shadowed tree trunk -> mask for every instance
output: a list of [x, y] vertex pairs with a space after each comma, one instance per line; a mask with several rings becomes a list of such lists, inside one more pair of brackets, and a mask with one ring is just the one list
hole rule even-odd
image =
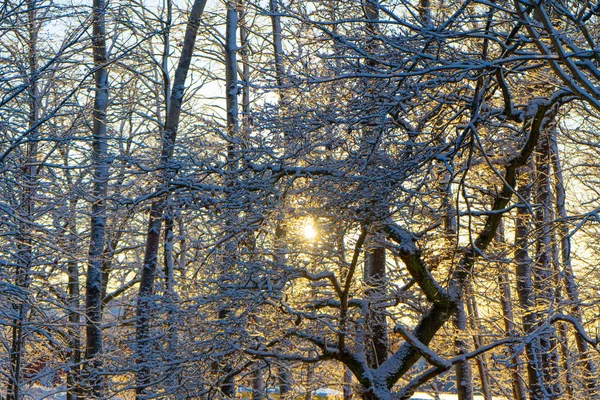
[[[371, 233], [371, 248], [367, 251], [364, 279], [367, 286], [366, 297], [369, 301], [369, 309], [366, 318], [369, 334], [364, 338], [368, 340], [365, 344], [367, 360], [371, 368], [376, 368], [388, 358], [388, 329], [386, 311], [384, 304], [386, 300], [386, 252], [383, 238], [379, 237], [381, 234], [379, 225], [380, 221], [384, 220], [387, 212], [388, 200], [384, 194], [378, 192], [378, 196], [372, 198], [368, 206], [374, 222], [375, 231]], [[364, 0], [363, 5], [363, 10], [366, 20], [367, 50], [374, 58], [378, 49], [375, 37], [378, 33], [379, 11], [380, 6], [378, 0]], [[377, 151], [374, 139], [377, 135], [380, 128], [366, 123], [363, 129], [363, 142], [365, 156]], [[370, 80], [365, 79], [364, 83], [366, 93], [370, 99], [374, 97], [375, 88]], [[376, 62], [372, 57], [365, 61], [370, 68], [375, 68]], [[374, 103], [368, 107], [373, 110], [379, 106]]]
[[388, 329], [386, 311], [381, 305], [386, 299], [386, 257], [384, 248], [378, 247], [370, 251], [368, 255], [366, 281], [368, 287], [366, 296], [369, 301], [370, 308], [367, 320], [367, 325], [370, 331], [370, 339], [366, 345], [367, 358], [371, 367], [376, 368], [386, 360], [388, 355]]
[[[39, 25], [37, 18], [37, 9], [38, 5], [36, 0], [28, 0], [26, 4], [27, 8], [27, 28], [28, 32], [27, 43], [27, 78], [28, 90], [27, 113], [29, 129], [34, 129], [30, 137], [32, 139], [26, 146], [24, 163], [22, 167], [23, 175], [22, 187], [20, 195], [20, 206], [17, 212], [18, 218], [17, 227], [17, 258], [15, 262], [15, 284], [25, 290], [29, 289], [34, 244], [32, 236], [35, 216], [35, 199], [38, 170], [38, 134], [34, 126], [38, 123], [39, 103], [39, 95], [37, 77], [38, 58], [37, 53]], [[12, 320], [10, 354], [10, 373], [7, 384], [6, 393], [6, 400], [20, 400], [22, 396], [21, 387], [23, 383], [23, 356], [26, 339], [25, 326], [30, 307], [28, 299], [22, 299], [17, 303], [13, 304], [13, 311], [15, 316]]]
[[[457, 392], [459, 400], [473, 400], [472, 374], [470, 364], [468, 360], [464, 360], [457, 364], [455, 368]], [[465, 354], [468, 352], [468, 348], [465, 337], [468, 326], [467, 314], [464, 305], [464, 300], [459, 304], [453, 318], [453, 324], [457, 330], [455, 342], [455, 346], [458, 355]], [[460, 296], [464, 298], [465, 288], [461, 290], [464, 295]]]
[[280, 364], [277, 367], [277, 378], [280, 389], [280, 398], [283, 400], [289, 399], [292, 388], [292, 378], [291, 374], [289, 370], [289, 366]]
[[[516, 337], [517, 333], [514, 318], [510, 280], [508, 269], [502, 265], [502, 270], [498, 276], [498, 280], [500, 291], [500, 301], [502, 308], [505, 332], [507, 337]], [[521, 359], [519, 347], [517, 343], [509, 345], [511, 361], [510, 368], [511, 372], [512, 390], [513, 396], [515, 400], [527, 400], [527, 393], [523, 378], [521, 376]], [[497, 242], [506, 243], [504, 228], [504, 224], [500, 224], [496, 238]]]
[[[474, 333], [473, 339], [475, 351], [485, 345], [483, 341], [483, 335], [479, 334], [482, 330], [482, 326], [479, 325], [479, 312], [475, 296], [471, 287], [469, 284], [467, 298], [467, 309], [469, 317], [470, 326]], [[489, 382], [489, 368], [488, 370], [485, 354], [483, 354], [476, 357], [476, 361], [480, 378], [481, 390], [485, 400], [492, 400]]]
[[[239, 91], [237, 61], [237, 36], [239, 21], [239, 3], [229, 0], [226, 4], [226, 25], [224, 54], [225, 58], [225, 67], [227, 134], [227, 170], [235, 172], [238, 162], [238, 149], [234, 143], [240, 136], [239, 109], [238, 95]], [[233, 367], [229, 360], [225, 359], [219, 373], [224, 377], [220, 384], [221, 393], [228, 398], [234, 398], [236, 390], [234, 378], [231, 374]], [[231, 270], [235, 266], [237, 255], [237, 238], [232, 238], [225, 244], [223, 260], [224, 270]], [[226, 230], [233, 230], [237, 224], [237, 216], [234, 211], [228, 210], [225, 218]], [[232, 312], [231, 307], [227, 305], [219, 311], [218, 319], [225, 319], [230, 316]], [[232, 187], [235, 183], [235, 178], [231, 175], [225, 178], [227, 186]]]
[[281, 19], [278, 0], [269, 0], [269, 10], [271, 14], [272, 34], [273, 51], [275, 66], [275, 71], [276, 81], [278, 88], [278, 92], [281, 99], [284, 82], [283, 55], [282, 34]]
[[[556, 214], [560, 220], [558, 229], [558, 233], [560, 238], [560, 261], [561, 261], [566, 293], [571, 303], [571, 313], [581, 325], [582, 322], [579, 295], [573, 272], [571, 257], [571, 245], [568, 224], [568, 216], [566, 208], [566, 197], [560, 157], [558, 148], [556, 127], [550, 131], [550, 148], [552, 164], [555, 180], [556, 208]], [[599, 399], [600, 395], [597, 378], [596, 366], [589, 354], [589, 345], [581, 336], [578, 332], [574, 333], [580, 360], [583, 365], [583, 373], [585, 388], [586, 398], [591, 399]]]
[[[546, 313], [550, 312], [557, 300], [555, 287], [556, 277], [552, 260], [552, 234], [551, 223], [553, 219], [553, 211], [551, 199], [550, 173], [550, 139], [547, 131], [540, 139], [536, 159], [536, 170], [535, 201], [538, 206], [535, 213], [535, 224], [538, 235], [536, 242], [536, 258], [533, 270], [534, 288], [536, 299], [536, 307], [540, 312], [538, 324], [544, 323]], [[543, 375], [548, 391], [547, 395], [552, 399], [559, 398], [562, 393], [559, 377], [558, 356], [556, 338], [554, 332], [539, 334], [539, 354], [541, 358]]]
[[351, 400], [352, 398], [352, 373], [348, 367], [344, 368], [343, 382], [343, 394], [344, 400]]
[[[154, 201], [151, 207], [147, 233], [145, 250], [138, 295], [136, 329], [136, 398], [140, 400], [146, 398], [146, 389], [152, 382], [149, 358], [151, 340], [150, 333], [150, 315], [151, 299], [154, 289], [154, 282], [156, 273], [163, 215], [167, 200], [166, 195]], [[192, 58], [201, 16], [207, 0], [195, 0], [190, 11], [181, 53], [170, 93], [167, 115], [162, 134], [162, 148], [160, 157], [162, 169], [161, 184], [166, 185], [175, 175], [177, 170], [171, 165], [175, 145], [185, 89], [185, 84]]]
[[[254, 370], [252, 374], [252, 400], [262, 400], [265, 396], [265, 389], [264, 370], [264, 366], [260, 362], [255, 365]], [[281, 395], [281, 386], [280, 388], [280, 397]]]
[[86, 285], [86, 363], [84, 367], [86, 381], [86, 393], [89, 398], [103, 398], [104, 384], [101, 356], [103, 345], [101, 325], [102, 291], [102, 258], [105, 242], [106, 216], [106, 202], [109, 172], [107, 122], [108, 92], [108, 78], [105, 23], [105, 18], [107, 3], [103, 0], [93, 0], [93, 35], [92, 39], [95, 73], [95, 97], [93, 115], [92, 148], [92, 164], [94, 169], [93, 200], [91, 214], [91, 225], [89, 257]]
[[70, 353], [69, 358], [70, 364], [67, 376], [67, 400], [79, 400], [83, 399], [80, 386], [81, 360], [80, 313], [80, 295], [79, 266], [76, 258], [77, 240], [76, 209], [77, 198], [73, 198], [70, 202], [69, 206], [70, 210], [67, 227], [67, 240], [69, 244], [70, 253], [70, 257], [67, 262], [68, 282], [68, 289], [67, 301], [69, 309], [69, 313], [68, 317], [70, 326], [69, 333], [69, 345]]
[[[531, 216], [527, 207], [518, 207], [515, 231], [515, 241], [516, 283], [519, 300], [519, 304], [523, 314], [523, 329], [526, 334], [531, 333], [535, 326], [537, 318], [535, 311], [535, 300], [533, 288], [533, 283], [532, 260], [529, 256], [529, 227]], [[545, 386], [543, 379], [541, 365], [541, 356], [539, 353], [539, 344], [537, 338], [534, 338], [526, 344], [526, 351], [528, 360], [527, 367], [529, 390], [531, 399], [540, 400], [544, 398]], [[531, 193], [531, 186], [529, 182], [529, 174], [523, 172], [518, 193], [525, 205], [529, 204]]]

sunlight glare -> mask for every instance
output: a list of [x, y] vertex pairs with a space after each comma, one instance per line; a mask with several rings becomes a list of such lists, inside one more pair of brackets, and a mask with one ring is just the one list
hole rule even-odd
[[312, 220], [308, 220], [310, 221], [307, 221], [303, 228], [303, 234], [306, 240], [312, 240], [316, 238], [317, 236], [317, 232], [316, 228], [315, 228]]

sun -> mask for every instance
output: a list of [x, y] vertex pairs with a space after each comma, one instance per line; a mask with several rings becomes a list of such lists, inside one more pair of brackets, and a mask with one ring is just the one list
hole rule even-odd
[[305, 239], [309, 240], [313, 240], [317, 237], [318, 233], [314, 225], [314, 223], [312, 219], [310, 219], [304, 224], [303, 229], [303, 235]]

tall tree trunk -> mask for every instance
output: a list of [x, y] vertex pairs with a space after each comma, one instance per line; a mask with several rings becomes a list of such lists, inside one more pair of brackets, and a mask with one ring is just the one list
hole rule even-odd
[[[370, 303], [369, 314], [366, 318], [370, 333], [366, 345], [366, 354], [371, 368], [376, 368], [388, 359], [388, 329], [386, 311], [384, 306], [386, 298], [386, 256], [383, 238], [378, 237], [381, 233], [376, 230], [373, 234], [372, 247], [368, 252], [366, 265], [365, 282], [367, 286], [366, 296]], [[373, 54], [378, 50], [374, 37], [378, 32], [379, 10], [379, 2], [375, 0], [364, 0], [363, 9], [366, 20], [367, 44], [367, 51]], [[383, 220], [387, 214], [387, 199], [380, 196], [376, 196], [371, 200], [370, 205], [376, 229], [379, 222]], [[364, 144], [370, 147], [373, 142], [373, 137], [376, 136], [375, 129], [367, 124], [364, 128]], [[369, 80], [364, 81], [366, 93], [372, 94], [374, 90]], [[374, 60], [370, 59], [366, 63], [371, 67], [375, 66]], [[365, 149], [368, 155], [375, 149]]]
[[[519, 186], [518, 194], [524, 203], [523, 206], [518, 208], [517, 213], [515, 232], [516, 283], [519, 300], [519, 304], [523, 314], [523, 330], [527, 335], [534, 330], [537, 317], [535, 310], [535, 300], [533, 288], [532, 273], [532, 260], [529, 255], [529, 249], [528, 240], [529, 230], [528, 225], [531, 218], [528, 207], [531, 195], [531, 187], [529, 181], [529, 173], [524, 173]], [[543, 400], [547, 392], [543, 379], [541, 365], [541, 356], [539, 353], [539, 346], [537, 338], [534, 338], [526, 344], [526, 351], [528, 360], [527, 369], [530, 396], [531, 400]]]
[[[164, 208], [168, 199], [164, 196], [154, 201], [151, 207], [147, 233], [145, 250], [137, 301], [136, 342], [136, 399], [142, 399], [146, 398], [146, 389], [151, 383], [151, 368], [149, 356], [151, 340], [150, 335], [150, 318], [151, 296], [153, 295]], [[174, 176], [176, 171], [171, 164], [175, 146], [185, 87], [185, 83], [189, 69], [202, 13], [207, 0], [195, 0], [192, 6], [187, 24], [183, 45], [171, 91], [164, 131], [162, 135], [161, 163], [162, 169], [161, 184], [167, 184]]]
[[93, 114], [92, 151], [92, 163], [94, 170], [93, 199], [91, 217], [91, 228], [88, 267], [86, 285], [86, 358], [85, 368], [87, 396], [93, 398], [103, 397], [103, 382], [101, 354], [103, 346], [101, 324], [102, 288], [102, 257], [105, 241], [106, 215], [106, 202], [109, 172], [107, 124], [108, 84], [107, 55], [105, 37], [105, 18], [107, 3], [103, 0], [93, 0], [93, 35], [92, 40], [95, 71], [95, 97]]
[[[467, 359], [456, 364], [455, 368], [457, 392], [459, 400], [473, 400], [472, 374], [470, 364]], [[462, 335], [466, 334], [468, 326], [467, 315], [464, 305], [464, 300], [457, 307], [457, 309], [453, 317], [453, 323], [458, 332], [455, 341], [455, 346], [458, 355], [464, 354], [468, 352], [468, 347], [465, 339]], [[461, 297], [464, 298], [465, 287], [461, 289], [462, 293]]]
[[388, 328], [385, 308], [380, 305], [386, 301], [386, 261], [385, 248], [378, 247], [371, 250], [368, 255], [366, 283], [368, 287], [366, 296], [370, 304], [370, 313], [367, 320], [370, 333], [370, 338], [367, 349], [367, 358], [371, 367], [375, 369], [387, 359], [388, 355]]
[[[238, 150], [234, 143], [240, 136], [238, 93], [239, 93], [237, 62], [237, 32], [239, 23], [238, 2], [229, 0], [226, 5], [227, 12], [226, 17], [225, 48], [226, 96], [227, 134], [229, 142], [227, 150], [227, 169], [233, 171], [237, 168]], [[222, 394], [229, 398], [235, 398], [235, 383], [232, 374], [233, 368], [229, 360], [225, 360], [220, 372], [223, 376], [220, 387]], [[237, 247], [234, 239], [230, 239], [225, 247], [225, 254], [223, 262], [227, 269], [232, 268], [236, 262]], [[234, 212], [229, 211], [225, 218], [227, 229], [232, 229], [237, 223], [237, 217]], [[227, 305], [219, 311], [219, 319], [226, 319], [231, 313], [231, 309]], [[233, 176], [227, 176], [227, 185], [232, 187], [235, 183]]]
[[[479, 325], [479, 312], [476, 300], [471, 285], [468, 286], [467, 305], [467, 309], [469, 317], [470, 326], [474, 333], [473, 338], [475, 349], [477, 349], [484, 346], [482, 335], [480, 335], [481, 329]], [[489, 384], [489, 371], [487, 365], [485, 354], [480, 354], [476, 359], [481, 385], [481, 391], [485, 400], [492, 400], [491, 392]]]
[[242, 99], [242, 123], [243, 139], [247, 140], [252, 130], [251, 102], [250, 89], [250, 63], [249, 40], [249, 34], [250, 32], [246, 20], [246, 10], [244, 9], [242, 1], [240, 0], [239, 19], [239, 30], [240, 52], [242, 67], [241, 81]]
[[167, 382], [167, 391], [171, 396], [176, 397], [177, 389], [180, 378], [180, 369], [177, 363], [178, 359], [178, 329], [177, 324], [178, 312], [177, 303], [178, 297], [175, 288], [174, 265], [174, 258], [173, 249], [175, 241], [175, 236], [173, 231], [174, 225], [174, 218], [171, 213], [167, 213], [165, 220], [165, 233], [163, 254], [164, 258], [164, 270], [165, 284], [164, 293], [165, 303], [167, 307], [167, 330], [166, 334], [167, 348], [167, 358], [170, 365], [166, 372], [168, 376]]
[[352, 375], [353, 377], [351, 370], [345, 366], [344, 370], [343, 381], [343, 396], [344, 400], [351, 400], [352, 398]]
[[[536, 194], [535, 199], [538, 206], [535, 213], [536, 230], [539, 234], [536, 243], [536, 255], [535, 266], [533, 270], [535, 292], [536, 296], [536, 306], [540, 313], [548, 313], [556, 300], [554, 266], [552, 262], [552, 240], [551, 223], [553, 219], [550, 180], [550, 137], [545, 131], [540, 140], [536, 157]], [[539, 349], [542, 359], [543, 373], [546, 386], [550, 391], [548, 394], [552, 399], [559, 398], [561, 394], [558, 366], [558, 357], [555, 333], [544, 333], [539, 336]], [[545, 318], [541, 318], [538, 324], [542, 324]]]
[[278, 0], [269, 0], [269, 6], [271, 15], [272, 33], [273, 50], [275, 65], [275, 75], [279, 93], [281, 99], [282, 95], [282, 90], [284, 82], [283, 55], [282, 35], [281, 18], [279, 8]]
[[[516, 337], [517, 333], [514, 318], [511, 288], [510, 283], [509, 272], [504, 266], [498, 277], [498, 281], [500, 290], [500, 299], [504, 320], [505, 333], [507, 337]], [[527, 400], [527, 394], [524, 382], [521, 376], [521, 360], [519, 347], [516, 343], [509, 346], [512, 361], [510, 366], [511, 372], [512, 391], [514, 400]], [[506, 241], [504, 229], [504, 224], [500, 224], [497, 235], [496, 240], [502, 243]]]
[[291, 375], [288, 364], [283, 364], [280, 362], [277, 368], [277, 374], [278, 382], [280, 389], [280, 400], [289, 400], [289, 394], [291, 393], [292, 389]]
[[[466, 335], [468, 328], [468, 315], [464, 305], [468, 306], [469, 298], [472, 294], [467, 286], [462, 282], [457, 285], [460, 296], [456, 312], [452, 318], [453, 324], [457, 332], [457, 336], [455, 340], [455, 348], [458, 354], [463, 354], [469, 352], [466, 336], [462, 337], [460, 335]], [[452, 245], [452, 237], [456, 235], [458, 227], [456, 217], [456, 211], [453, 202], [451, 175], [445, 170], [445, 177], [443, 186], [444, 194], [442, 206], [444, 210], [444, 225], [446, 236], [446, 241], [449, 247]], [[473, 398], [472, 375], [471, 365], [467, 359], [456, 364], [455, 371], [456, 384], [459, 400], [469, 400]], [[487, 380], [483, 366], [479, 363], [482, 380], [482, 384], [487, 385]], [[477, 346], [477, 337], [473, 336]]]
[[77, 240], [76, 209], [77, 198], [71, 200], [69, 205], [70, 211], [67, 228], [67, 239], [69, 246], [69, 259], [67, 263], [68, 279], [68, 283], [67, 288], [68, 292], [67, 296], [69, 328], [69, 345], [70, 353], [69, 358], [70, 364], [67, 376], [67, 400], [79, 400], [83, 399], [80, 386], [81, 358], [80, 311], [80, 293], [79, 266], [76, 258]]
[[[261, 362], [257, 363], [253, 372], [252, 381], [252, 400], [261, 400], [265, 398], [265, 388], [264, 371], [264, 367]], [[281, 397], [281, 386], [280, 388], [280, 399]]]
[[[15, 284], [27, 290], [29, 286], [33, 254], [32, 228], [34, 223], [35, 197], [37, 183], [38, 163], [38, 134], [36, 130], [30, 135], [31, 140], [26, 147], [23, 169], [23, 185], [20, 196], [20, 204], [17, 213], [19, 217], [17, 238], [17, 256], [15, 274]], [[13, 306], [15, 317], [12, 322], [12, 339], [10, 351], [10, 374], [7, 386], [7, 400], [20, 400], [21, 396], [23, 355], [25, 347], [26, 333], [24, 328], [29, 310], [28, 300], [23, 300]], [[28, 83], [28, 129], [33, 129], [38, 121], [39, 97], [37, 78], [37, 48], [39, 27], [37, 19], [37, 0], [28, 0], [26, 4], [27, 8], [27, 22], [28, 36], [27, 40], [28, 52]]]
[[565, 386], [565, 399], [573, 399], [574, 391], [574, 387], [573, 368], [571, 360], [571, 352], [569, 348], [569, 339], [567, 333], [567, 327], [566, 323], [560, 322], [558, 325], [559, 335], [559, 339], [563, 362], [563, 366]]
[[[178, 314], [177, 305], [177, 294], [175, 288], [175, 277], [174, 273], [175, 267], [174, 244], [175, 246], [174, 219], [173, 211], [169, 210], [164, 216], [165, 222], [164, 244], [163, 249], [165, 287], [164, 292], [165, 303], [167, 306], [167, 330], [166, 335], [167, 345], [168, 361], [172, 366], [168, 368], [166, 372], [168, 376], [167, 383], [167, 392], [175, 398], [180, 379], [180, 369], [177, 364], [178, 354], [178, 335], [177, 318]], [[170, 107], [170, 102], [171, 82], [169, 72], [170, 40], [170, 33], [172, 22], [172, 0], [166, 0], [165, 19], [162, 23], [163, 27], [163, 50], [161, 68], [163, 83], [163, 97], [165, 113], [168, 115]]]
[[[578, 290], [576, 284], [572, 266], [571, 255], [571, 247], [568, 223], [568, 216], [566, 208], [566, 196], [562, 168], [558, 146], [556, 128], [553, 128], [550, 132], [551, 136], [550, 148], [553, 170], [555, 179], [556, 207], [556, 213], [560, 220], [558, 228], [560, 239], [560, 258], [562, 265], [562, 276], [564, 277], [566, 293], [571, 303], [571, 313], [581, 325], [582, 321]], [[596, 366], [589, 354], [589, 344], [575, 331], [575, 338], [580, 360], [583, 365], [583, 374], [585, 386], [586, 399], [600, 399], [600, 393], [597, 378]]]
[[[510, 285], [510, 281], [508, 271], [504, 270], [499, 276], [499, 284], [501, 291], [501, 303], [503, 312], [505, 332], [508, 337], [516, 337], [517, 334], [514, 320], [514, 316], [512, 306], [512, 297]], [[520, 359], [520, 351], [517, 344], [513, 345], [509, 346], [512, 360], [511, 367], [512, 392], [515, 400], [527, 400], [527, 394], [524, 382], [521, 376]]]

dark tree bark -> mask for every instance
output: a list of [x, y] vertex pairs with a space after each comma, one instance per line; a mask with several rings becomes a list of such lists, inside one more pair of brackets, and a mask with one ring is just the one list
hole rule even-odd
[[[136, 399], [142, 399], [146, 398], [146, 388], [152, 383], [151, 372], [151, 366], [148, 358], [151, 340], [150, 335], [150, 316], [151, 298], [153, 294], [163, 216], [167, 198], [163, 196], [152, 203], [148, 225], [145, 250], [137, 302], [136, 341], [136, 361], [138, 365], [136, 372]], [[175, 176], [176, 170], [171, 164], [175, 145], [185, 89], [185, 83], [193, 54], [194, 47], [202, 13], [207, 0], [195, 0], [192, 6], [188, 20], [182, 49], [172, 86], [164, 129], [162, 136], [161, 165], [162, 169], [161, 184], [167, 184]]]
[[384, 362], [388, 356], [388, 326], [385, 308], [380, 305], [386, 301], [386, 256], [384, 248], [379, 247], [372, 250], [368, 255], [366, 283], [368, 287], [366, 296], [369, 301], [370, 307], [367, 323], [370, 330], [370, 339], [366, 345], [367, 347], [366, 352], [371, 368], [376, 368]]
[[103, 396], [104, 384], [103, 380], [101, 355], [103, 346], [101, 324], [102, 292], [102, 258], [105, 242], [106, 216], [106, 202], [109, 172], [107, 121], [108, 93], [108, 78], [105, 21], [107, 3], [103, 0], [93, 0], [93, 35], [92, 39], [95, 73], [95, 97], [93, 115], [92, 148], [92, 164], [94, 169], [93, 200], [91, 214], [91, 225], [89, 257], [86, 286], [86, 358], [85, 371], [87, 396], [93, 398], [99, 398]]
[[[17, 212], [18, 217], [17, 246], [17, 258], [15, 262], [15, 284], [25, 290], [29, 289], [34, 244], [32, 236], [35, 216], [35, 198], [38, 176], [38, 133], [35, 127], [38, 121], [39, 107], [39, 94], [37, 78], [38, 57], [37, 52], [39, 27], [40, 23], [37, 19], [38, 0], [28, 0], [26, 4], [27, 10], [27, 69], [28, 99], [27, 103], [28, 125], [29, 129], [33, 129], [31, 136], [31, 141], [27, 144], [22, 168], [23, 174], [23, 181], [20, 196], [20, 206]], [[7, 384], [6, 400], [20, 400], [22, 395], [23, 373], [22, 369], [23, 357], [26, 341], [26, 322], [30, 307], [27, 301], [21, 301], [12, 305], [15, 316], [12, 321], [10, 355], [10, 373]]]
[[[516, 284], [519, 300], [519, 304], [523, 314], [522, 320], [523, 326], [523, 330], [526, 334], [531, 332], [535, 327], [537, 316], [535, 312], [535, 299], [533, 285], [533, 277], [532, 266], [533, 262], [529, 255], [529, 230], [528, 225], [532, 217], [527, 207], [520, 207], [517, 212], [515, 235]], [[540, 355], [538, 349], [538, 339], [534, 339], [526, 344], [526, 351], [528, 360], [527, 365], [527, 371], [530, 395], [531, 399], [543, 399], [545, 388], [542, 373]], [[529, 174], [523, 174], [518, 193], [525, 205], [529, 204], [531, 193], [531, 186], [529, 180]]]
[[279, 8], [278, 0], [269, 0], [269, 8], [271, 15], [272, 33], [273, 51], [275, 66], [275, 75], [278, 88], [278, 92], [282, 97], [282, 88], [283, 90], [285, 72], [283, 68], [283, 54], [281, 18]]
[[288, 365], [282, 364], [280, 363], [277, 368], [277, 379], [279, 384], [280, 390], [280, 398], [283, 400], [288, 400], [290, 394], [292, 390], [292, 377]]
[[[551, 199], [550, 174], [550, 139], [547, 130], [540, 140], [536, 157], [536, 172], [535, 201], [538, 206], [535, 213], [535, 224], [538, 235], [536, 242], [536, 256], [533, 270], [534, 286], [534, 291], [536, 299], [536, 307], [540, 312], [538, 325], [542, 324], [546, 313], [550, 311], [557, 297], [556, 286], [556, 277], [552, 260], [552, 230], [551, 225], [553, 218], [553, 207]], [[562, 390], [560, 386], [557, 345], [555, 334], [550, 332], [539, 335], [539, 352], [542, 364], [542, 371], [549, 397], [553, 399], [562, 396]]]
[[[479, 334], [482, 330], [482, 328], [479, 324], [479, 312], [476, 299], [471, 286], [468, 286], [467, 308], [470, 326], [474, 333], [473, 340], [475, 346], [475, 350], [484, 346], [483, 335]], [[486, 359], [485, 354], [480, 354], [476, 359], [481, 386], [481, 391], [485, 400], [492, 400], [492, 394], [490, 389], [489, 376], [489, 371]]]
[[[579, 295], [573, 271], [571, 257], [571, 245], [568, 224], [568, 216], [566, 208], [566, 196], [562, 171], [561, 161], [558, 148], [556, 128], [551, 130], [550, 144], [551, 160], [555, 179], [556, 209], [556, 213], [560, 220], [558, 228], [558, 232], [560, 239], [560, 259], [562, 267], [566, 293], [572, 305], [570, 311], [581, 325], [582, 322]], [[596, 365], [589, 354], [589, 345], [581, 336], [578, 332], [575, 332], [575, 338], [580, 360], [583, 365], [583, 372], [585, 387], [586, 398], [593, 399], [600, 399], [600, 391], [598, 386]]]
[[[258, 363], [255, 367], [253, 372], [252, 381], [252, 400], [262, 400], [265, 396], [265, 391], [264, 368], [262, 363]], [[281, 386], [280, 388], [280, 397], [281, 395]]]
[[[516, 337], [517, 333], [514, 319], [514, 315], [512, 301], [512, 297], [509, 274], [507, 270], [503, 270], [498, 276], [501, 293], [501, 302], [504, 319], [504, 325], [507, 338], [508, 337]], [[521, 376], [521, 359], [520, 354], [521, 352], [516, 344], [509, 346], [511, 354], [511, 369], [512, 389], [514, 400], [527, 400], [527, 395], [526, 388], [523, 380]]]
[[343, 381], [344, 385], [343, 386], [343, 394], [344, 400], [351, 400], [352, 398], [352, 372], [346, 367], [344, 370]]
[[67, 239], [71, 253], [70, 258], [67, 263], [68, 280], [67, 291], [68, 289], [67, 302], [69, 309], [68, 314], [68, 318], [70, 326], [69, 331], [69, 345], [70, 353], [69, 358], [70, 364], [67, 376], [67, 400], [82, 400], [83, 396], [80, 385], [81, 362], [80, 307], [80, 291], [79, 266], [75, 254], [77, 243], [76, 207], [77, 199], [71, 199], [69, 204], [70, 212], [67, 227]]

